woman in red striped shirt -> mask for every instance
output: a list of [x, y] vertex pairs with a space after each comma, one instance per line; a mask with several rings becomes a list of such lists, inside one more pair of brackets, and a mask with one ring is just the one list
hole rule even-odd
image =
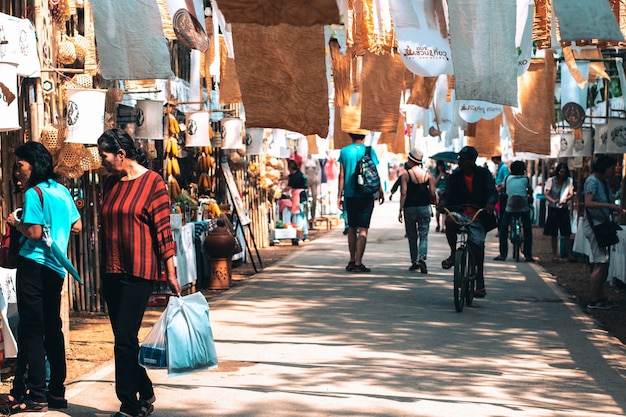
[[138, 364], [138, 334], [149, 297], [153, 290], [152, 282], [160, 280], [160, 268], [165, 265], [167, 281], [172, 292], [178, 296], [182, 291], [177, 279], [174, 263], [175, 245], [170, 225], [170, 202], [165, 183], [159, 174], [146, 168], [143, 164], [146, 156], [141, 149], [137, 149], [133, 139], [121, 129], [111, 129], [102, 134], [98, 140], [99, 152], [105, 168], [112, 174], [105, 179], [100, 213], [101, 221], [102, 292], [106, 302], [114, 335], [116, 394], [121, 403], [120, 410], [113, 417], [135, 417], [146, 416], [152, 412], [155, 399], [153, 387], [145, 369]]

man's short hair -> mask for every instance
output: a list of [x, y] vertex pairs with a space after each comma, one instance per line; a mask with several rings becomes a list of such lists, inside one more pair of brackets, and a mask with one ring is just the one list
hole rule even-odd
[[467, 159], [475, 161], [478, 157], [478, 152], [474, 147], [470, 146], [464, 146], [458, 153], [458, 157], [460, 158]]
[[353, 141], [358, 140], [362, 140], [366, 137], [365, 136], [364, 134], [350, 133], [349, 134], [350, 136]]

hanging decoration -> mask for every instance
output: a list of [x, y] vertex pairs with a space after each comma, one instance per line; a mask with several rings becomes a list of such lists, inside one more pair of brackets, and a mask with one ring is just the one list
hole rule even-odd
[[84, 89], [71, 88], [67, 90], [68, 95], [67, 116], [67, 136], [65, 142], [70, 143], [79, 143], [97, 145], [97, 140], [104, 130], [104, 113], [106, 94], [106, 90]]
[[137, 100], [136, 108], [137, 112], [137, 120], [135, 132], [135, 139], [164, 139], [164, 124], [163, 101], [159, 100]]
[[21, 129], [19, 121], [19, 116], [17, 94], [17, 63], [7, 62], [0, 62], [0, 132], [12, 131]]

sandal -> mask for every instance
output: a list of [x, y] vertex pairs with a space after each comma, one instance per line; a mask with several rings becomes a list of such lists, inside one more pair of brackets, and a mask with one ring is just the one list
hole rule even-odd
[[485, 298], [486, 294], [487, 294], [485, 288], [479, 288], [481, 289], [476, 289], [474, 293], [474, 297], [477, 298]]
[[12, 414], [26, 412], [48, 412], [48, 402], [36, 402], [26, 397], [21, 403], [17, 403], [11, 406], [9, 409]]
[[25, 395], [25, 394], [16, 395], [10, 394], [8, 394], [1, 399], [0, 400], [0, 406], [5, 406], [11, 407], [15, 405], [15, 404], [19, 404], [23, 402]]
[[156, 401], [156, 397], [154, 395], [148, 400], [140, 400], [140, 409], [139, 413], [136, 417], [146, 417], [153, 413], [154, 409], [154, 405], [152, 404]]

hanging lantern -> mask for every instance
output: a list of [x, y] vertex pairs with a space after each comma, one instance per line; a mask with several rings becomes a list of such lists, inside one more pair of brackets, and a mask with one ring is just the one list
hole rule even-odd
[[135, 139], [164, 139], [163, 105], [163, 101], [157, 100], [138, 100], [136, 105], [137, 115], [137, 120], [135, 134]]
[[200, 112], [186, 113], [186, 146], [189, 147], [211, 146], [209, 124], [209, 113], [205, 111], [198, 111]]
[[104, 121], [106, 90], [78, 89], [68, 89], [67, 128], [67, 137], [65, 142], [72, 143], [79, 143], [97, 145], [97, 140], [104, 130]]
[[17, 63], [7, 62], [0, 62], [0, 132], [12, 131], [21, 129], [19, 122], [19, 116], [17, 94]]
[[259, 155], [263, 154], [264, 147], [264, 143], [265, 129], [261, 128], [246, 128], [246, 149], [248, 155]]
[[221, 123], [222, 125], [222, 134], [223, 138], [222, 149], [238, 149], [244, 146], [242, 138], [243, 127], [243, 123], [241, 119], [237, 118], [224, 118]]

